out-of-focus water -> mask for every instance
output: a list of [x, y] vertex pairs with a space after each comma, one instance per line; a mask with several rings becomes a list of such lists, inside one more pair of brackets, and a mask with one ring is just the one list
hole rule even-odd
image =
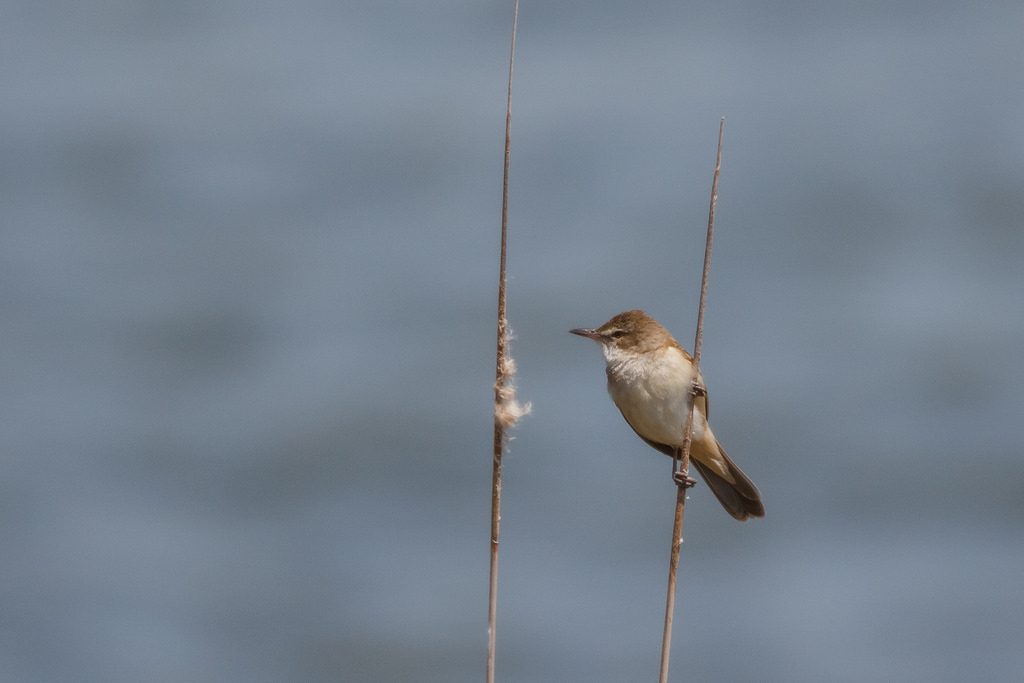
[[[0, 678], [12, 681], [477, 681], [484, 675], [494, 318], [505, 70], [511, 3], [8, 3], [1, 23], [0, 286], [3, 451], [0, 481]], [[1018, 3], [646, 3], [523, 2], [514, 114], [509, 300], [521, 396], [534, 402], [506, 457], [497, 665], [501, 681], [640, 681], [656, 677], [674, 493], [667, 460], [636, 440], [605, 395], [599, 351], [566, 330], [598, 324], [622, 309], [642, 306], [691, 343], [718, 116], [728, 118], [703, 363], [718, 437], [763, 490], [767, 519], [739, 525], [698, 485], [688, 507], [672, 671], [689, 681], [1007, 681], [1024, 671], [1022, 387], [1024, 222], [1024, 8]]]

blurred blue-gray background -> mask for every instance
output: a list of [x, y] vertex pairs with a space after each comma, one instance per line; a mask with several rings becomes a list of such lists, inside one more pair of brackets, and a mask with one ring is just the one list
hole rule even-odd
[[[5, 2], [0, 25], [0, 262], [3, 446], [0, 496], [0, 677], [5, 681], [480, 681], [485, 660], [493, 353], [504, 96], [511, 2]], [[507, 454], [497, 657], [500, 681], [642, 681], [657, 675], [673, 499], [668, 460], [638, 441], [606, 397], [599, 350], [565, 331], [599, 324], [621, 309], [644, 307], [691, 345], [717, 126], [726, 117], [725, 151], [704, 350], [717, 436], [763, 490], [768, 518], [739, 525], [698, 485], [688, 507], [672, 673], [687, 681], [1007, 681], [1024, 671], [1024, 458], [1022, 454], [1024, 311], [1024, 6], [1019, 2], [526, 2], [522, 7], [514, 105], [509, 304], [521, 397], [534, 403]]]

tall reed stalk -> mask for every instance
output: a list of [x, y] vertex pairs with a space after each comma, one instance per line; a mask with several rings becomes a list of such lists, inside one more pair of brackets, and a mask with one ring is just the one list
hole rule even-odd
[[[692, 441], [692, 427], [695, 393], [691, 398], [684, 434], [684, 441], [673, 459], [673, 480], [677, 486], [672, 543], [671, 548], [659, 679], [659, 683], [668, 683], [673, 621], [675, 609], [677, 578], [681, 550], [686, 496], [687, 491], [694, 483], [688, 474], [690, 453]], [[698, 373], [702, 347], [703, 325], [711, 261], [715, 214], [718, 195], [718, 183], [720, 174], [724, 123], [724, 117], [720, 121], [715, 169], [713, 175], [708, 223], [693, 356]]]
[[516, 398], [514, 384], [515, 364], [508, 351], [510, 337], [506, 311], [506, 276], [509, 197], [509, 178], [511, 139], [511, 116], [512, 86], [519, 7], [519, 0], [514, 0], [511, 43], [508, 65], [508, 80], [506, 104], [502, 197], [497, 315], [496, 364], [493, 447], [488, 618], [488, 643], [486, 677], [487, 683], [495, 683], [495, 669], [497, 604], [502, 482], [502, 460], [505, 443], [505, 432], [530, 410], [529, 404], [520, 404]]

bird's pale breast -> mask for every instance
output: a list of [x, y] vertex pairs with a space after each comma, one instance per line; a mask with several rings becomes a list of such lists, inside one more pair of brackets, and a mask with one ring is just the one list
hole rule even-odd
[[[643, 354], [627, 353], [612, 349], [606, 354], [609, 392], [613, 400], [633, 429], [650, 441], [675, 446], [682, 445], [691, 387], [695, 378], [695, 366], [676, 347], [667, 346], [656, 351]], [[699, 409], [694, 411], [694, 441], [702, 440], [706, 428], [706, 418]]]

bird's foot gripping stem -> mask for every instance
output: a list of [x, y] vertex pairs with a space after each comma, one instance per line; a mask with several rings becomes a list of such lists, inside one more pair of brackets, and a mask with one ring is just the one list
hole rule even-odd
[[677, 470], [673, 472], [673, 480], [677, 485], [688, 489], [693, 487], [697, 483], [696, 480], [689, 476], [688, 470]]
[[686, 472], [677, 472], [672, 475], [672, 480], [675, 481], [677, 486], [681, 486], [684, 488], [691, 488], [696, 484], [697, 480], [692, 477]]

